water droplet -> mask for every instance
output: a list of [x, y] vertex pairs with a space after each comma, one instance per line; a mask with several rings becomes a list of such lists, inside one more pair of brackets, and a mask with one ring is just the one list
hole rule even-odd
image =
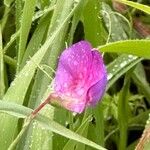
[[68, 84], [66, 83], [64, 83], [64, 87], [67, 88], [68, 86]]
[[12, 81], [11, 86], [15, 86], [15, 83], [13, 82]]
[[80, 96], [82, 96], [84, 92], [84, 89], [80, 88], [82, 89], [78, 89], [77, 92], [77, 94]]
[[112, 69], [113, 72], [115, 72], [115, 69]]
[[123, 67], [128, 63], [125, 61], [121, 63], [120, 66], [121, 67]]
[[116, 68], [119, 66], [117, 65], [113, 66]]
[[77, 61], [73, 61], [75, 62], [73, 63], [75, 66], [79, 64], [78, 63]]
[[77, 114], [78, 113], [74, 112], [71, 114], [75, 117]]
[[108, 81], [109, 80], [113, 77], [113, 74], [109, 73], [107, 77]]

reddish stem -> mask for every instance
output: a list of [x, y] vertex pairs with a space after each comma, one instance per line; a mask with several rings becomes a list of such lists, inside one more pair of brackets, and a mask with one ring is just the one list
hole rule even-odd
[[37, 114], [46, 104], [50, 103], [52, 97], [51, 94], [43, 101], [45, 102], [42, 102], [36, 109], [35, 108], [31, 114], [33, 119]]
[[149, 141], [150, 137], [150, 127], [146, 127], [144, 130], [144, 131], [140, 140], [135, 149], [136, 150], [144, 150], [144, 145]]

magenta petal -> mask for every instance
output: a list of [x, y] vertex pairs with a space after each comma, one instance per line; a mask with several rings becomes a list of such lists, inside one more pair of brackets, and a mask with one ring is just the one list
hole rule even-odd
[[90, 67], [92, 56], [91, 51], [92, 47], [91, 46], [88, 42], [84, 41], [80, 41], [82, 42], [79, 42], [66, 49], [65, 50], [62, 54], [60, 58], [59, 62], [71, 75], [76, 77], [77, 76], [81, 73], [84, 73], [85, 76], [87, 70], [84, 70], [84, 68], [88, 69]]
[[99, 100], [101, 100], [102, 97], [105, 91], [106, 87], [107, 79], [105, 75], [103, 78], [94, 85], [91, 87], [90, 88], [88, 91], [87, 96], [88, 101], [87, 104], [88, 106], [92, 105], [92, 106], [96, 105]]
[[91, 51], [91, 46], [88, 42], [84, 41], [82, 41], [73, 45], [69, 48], [65, 49], [60, 58], [56, 74], [55, 81], [55, 88], [57, 92], [61, 92], [63, 94], [68, 91], [68, 88], [72, 86], [72, 88], [77, 84], [81, 87], [84, 81], [87, 76], [88, 72], [86, 72], [90, 69], [92, 56]]
[[100, 53], [96, 50], [92, 50], [92, 49], [91, 45], [87, 42], [85, 41], [81, 41], [64, 50], [60, 57], [57, 70], [56, 73], [54, 85], [54, 90], [56, 94], [60, 97], [61, 101], [61, 103], [65, 108], [74, 112], [80, 113], [84, 110], [87, 105], [95, 105], [102, 96], [105, 90], [107, 80], [107, 76], [106, 69], [104, 65], [103, 60]]
[[86, 106], [85, 100], [81, 101], [83, 100], [77, 101], [73, 99], [69, 99], [71, 100], [69, 102], [66, 98], [65, 100], [63, 100], [61, 104], [62, 104], [62, 106], [71, 111], [79, 113], [83, 112], [84, 108], [85, 110], [85, 104]]
[[106, 88], [107, 80], [107, 75], [106, 68], [105, 68], [101, 54], [96, 50], [94, 50], [93, 52], [92, 50], [93, 57], [91, 69], [90, 76], [91, 76], [93, 77], [89, 78], [89, 81], [91, 84], [87, 94], [87, 104], [90, 105], [94, 105], [100, 100], [104, 93]]

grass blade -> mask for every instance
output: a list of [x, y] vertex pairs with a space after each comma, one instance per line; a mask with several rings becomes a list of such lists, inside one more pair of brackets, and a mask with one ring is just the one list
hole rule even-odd
[[15, 0], [4, 0], [4, 4], [8, 7], [10, 7], [11, 3]]
[[103, 52], [119, 53], [123, 53], [135, 55], [140, 57], [144, 57], [145, 58], [150, 59], [150, 40], [127, 40], [123, 41], [120, 41], [107, 44], [99, 47], [100, 51]]
[[135, 56], [133, 56], [122, 54], [111, 63], [107, 66], [108, 74], [108, 78], [109, 82], [107, 86], [107, 89], [109, 89], [117, 79], [130, 69], [134, 66], [143, 59], [141, 58], [139, 58]]
[[[27, 134], [26, 142], [26, 146], [31, 148], [32, 149], [45, 149], [45, 147], [49, 147], [51, 150], [52, 148], [60, 150], [65, 142], [63, 141], [65, 141], [64, 137], [59, 136], [41, 129], [39, 131], [39, 125], [34, 123], [30, 128], [30, 130]], [[44, 59], [41, 63], [46, 64], [51, 68], [55, 69], [60, 52], [64, 49], [65, 37], [67, 32], [68, 26], [68, 24], [65, 24], [62, 29], [60, 34], [56, 37], [52, 44], [49, 48], [50, 50], [46, 53], [46, 57]], [[50, 92], [47, 89], [51, 82], [51, 79], [47, 77], [44, 73], [39, 70], [36, 76], [36, 80], [34, 84], [29, 102], [29, 107], [34, 108], [41, 103], [42, 100], [44, 96], [45, 91]], [[73, 3], [74, 1], [72, 0], [68, 2], [67, 0], [58, 0], [56, 4], [56, 6], [52, 16], [50, 25], [49, 26], [49, 35], [53, 35], [54, 31], [60, 26], [64, 20], [68, 15], [72, 9], [73, 7]], [[56, 110], [52, 107], [43, 112], [44, 115], [52, 119], [62, 123], [63, 125], [65, 124], [66, 112], [65, 110]], [[50, 77], [53, 77], [54, 73], [50, 70], [47, 70]], [[42, 144], [45, 140], [46, 141], [44, 145]], [[57, 144], [56, 146], [55, 142], [58, 143], [59, 141], [59, 145]], [[46, 17], [51, 17], [51, 14]], [[42, 138], [44, 135], [45, 139]], [[31, 96], [34, 95], [34, 98]], [[64, 117], [59, 117], [62, 116]], [[27, 144], [30, 143], [32, 144]]]
[[1, 25], [0, 26], [0, 98], [2, 98], [5, 92], [5, 86], [4, 71], [4, 55], [2, 43], [2, 38]]
[[[48, 120], [50, 119], [41, 115], [39, 115], [34, 119], [37, 120], [41, 125], [42, 126], [48, 130], [50, 130], [56, 133], [66, 137], [70, 139], [75, 140], [82, 143], [90, 146], [99, 150], [106, 150], [106, 149], [91, 141], [71, 131], [62, 126], [56, 122], [52, 120]], [[23, 106], [17, 104], [11, 103], [0, 101], [0, 111], [3, 112], [8, 113], [15, 116], [22, 117], [27, 117], [32, 111], [32, 110]]]
[[37, 0], [26, 0], [24, 6], [22, 17], [21, 21], [20, 34], [19, 46], [18, 55], [18, 68], [17, 68], [19, 72], [19, 68], [24, 54], [25, 50], [28, 37], [28, 36], [30, 29], [32, 21], [32, 19], [34, 12], [36, 1]]
[[104, 43], [104, 41], [103, 37], [105, 33], [104, 31], [105, 31], [102, 25], [102, 21], [100, 17], [101, 17], [100, 15], [102, 4], [102, 2], [97, 0], [88, 0], [84, 8], [83, 13], [83, 19], [82, 19], [84, 27], [85, 37], [85, 39], [91, 42], [93, 46], [94, 47], [95, 47], [103, 43]]
[[[145, 74], [144, 69], [142, 65], [143, 64], [139, 64], [139, 66], [138, 64], [134, 71], [132, 75], [132, 78], [134, 81], [138, 86], [138, 87], [143, 94], [147, 99], [148, 100], [150, 100], [150, 86], [147, 80], [146, 79], [146, 74], [145, 76], [144, 72]], [[149, 102], [150, 104], [150, 101]]]
[[[55, 39], [73, 14], [76, 9], [78, 5], [76, 5], [69, 14], [66, 18], [53, 34], [51, 37], [49, 37], [43, 45], [27, 64], [24, 67], [12, 83], [10, 87], [4, 97], [3, 100], [5, 100], [21, 104], [23, 103], [25, 96], [31, 81], [34, 75], [35, 71], [37, 67], [37, 64], [39, 64], [50, 46], [51, 45], [53, 44], [54, 39]], [[1, 121], [0, 124], [0, 128], [4, 129], [2, 130], [0, 130], [0, 147], [3, 147], [4, 150], [8, 148], [8, 147], [12, 141], [16, 133], [17, 125], [17, 118], [4, 114], [0, 114]], [[6, 135], [4, 138], [3, 135]], [[32, 62], [37, 62], [35, 63]], [[20, 84], [21, 83], [23, 84]], [[25, 86], [22, 86], [23, 85]], [[13, 132], [10, 132], [11, 131]]]
[[127, 137], [128, 121], [128, 98], [129, 94], [130, 78], [130, 74], [129, 72], [126, 76], [124, 81], [124, 85], [120, 93], [118, 103], [118, 115], [119, 125], [120, 135], [119, 146], [119, 150], [126, 150], [127, 141]]
[[135, 2], [124, 0], [115, 0], [119, 2], [127, 5], [138, 9], [148, 14], [150, 14], [150, 7], [146, 5], [145, 5]]

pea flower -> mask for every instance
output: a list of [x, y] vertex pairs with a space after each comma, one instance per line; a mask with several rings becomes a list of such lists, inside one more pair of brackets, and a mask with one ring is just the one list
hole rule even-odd
[[86, 107], [89, 106], [93, 106], [97, 104], [97, 103], [102, 97], [105, 91], [106, 86], [107, 82], [107, 74], [103, 59], [101, 55], [97, 50], [92, 48], [89, 42], [85, 41], [81, 41], [64, 50], [60, 57], [56, 74], [54, 81], [54, 91], [57, 96], [60, 97], [61, 104], [67, 109], [74, 112], [79, 113], [83, 112]]

